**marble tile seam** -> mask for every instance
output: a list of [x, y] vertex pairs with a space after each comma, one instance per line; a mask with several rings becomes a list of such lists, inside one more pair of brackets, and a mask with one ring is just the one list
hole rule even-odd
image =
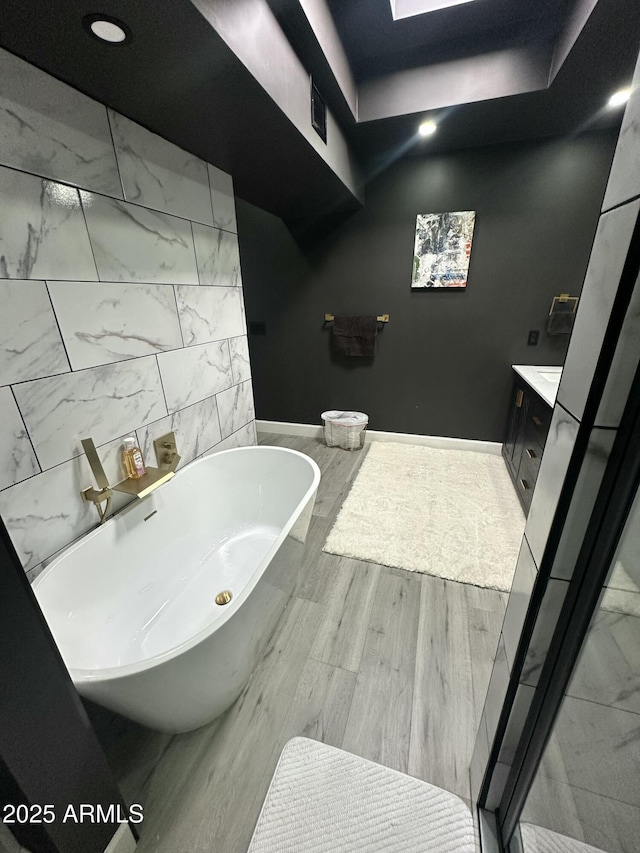
[[[129, 204], [136, 207], [177, 218], [183, 221], [203, 225], [214, 230], [220, 231], [237, 236], [237, 232], [232, 230], [208, 223], [198, 219], [190, 219], [182, 215], [170, 212], [161, 208], [141, 204], [135, 201], [131, 201], [125, 197], [120, 198], [94, 189], [90, 187], [72, 183], [67, 180], [52, 178], [46, 175], [31, 171], [12, 165], [7, 165], [0, 163], [0, 169], [16, 172], [32, 177], [70, 188], [79, 192], [88, 192], [94, 195], [109, 199], [120, 203]], [[235, 205], [235, 195], [228, 197], [233, 199]]]
[[[561, 401], [557, 400], [556, 405], [581, 425], [583, 424], [584, 416], [581, 418], [575, 414], [565, 405]], [[613, 426], [601, 425], [597, 423], [597, 419], [596, 417], [592, 425], [592, 429], [597, 429], [605, 431], [617, 431], [619, 426]]]
[[229, 351], [232, 367], [232, 375], [236, 384], [252, 378], [250, 355], [247, 336], [245, 335], [228, 339]]
[[526, 535], [526, 530], [523, 536], [523, 543], [528, 547], [532, 560], [537, 572], [539, 569], [537, 563], [530, 544]]
[[69, 281], [50, 281], [48, 286], [57, 321], [73, 371], [125, 361], [159, 352], [184, 348], [174, 294], [170, 289], [159, 289], [153, 285], [119, 287], [113, 284], [101, 283], [95, 289]]
[[244, 330], [242, 320], [242, 290], [234, 285], [230, 287], [210, 285], [175, 285], [174, 290], [178, 312], [178, 316], [186, 347], [190, 347], [232, 338], [244, 337]]
[[[20, 481], [22, 483], [31, 480], [60, 468], [68, 463], [81, 458], [85, 455], [83, 451], [81, 451], [75, 455], [47, 467], [43, 467], [38, 471]], [[97, 451], [109, 446], [111, 443], [119, 438], [124, 438], [127, 433], [119, 434], [95, 446]], [[0, 488], [0, 493], [7, 491], [17, 484], [12, 484], [5, 487]], [[140, 426], [130, 430], [130, 434], [136, 433]], [[31, 438], [27, 430], [27, 436], [32, 446], [34, 445]], [[35, 455], [39, 465], [41, 461]]]
[[242, 424], [255, 419], [255, 410], [253, 397], [252, 380], [248, 379], [238, 384], [232, 385], [217, 392], [218, 396], [218, 407], [222, 438], [227, 438], [240, 428], [238, 421]]
[[[228, 387], [209, 395], [201, 400], [195, 401], [172, 412], [168, 411], [160, 417], [144, 425], [145, 428], [149, 427], [165, 418], [187, 410], [201, 403], [205, 400], [211, 398], [217, 398], [218, 395], [233, 388], [237, 388], [248, 382], [251, 382], [251, 378], [247, 378]], [[25, 384], [28, 382], [37, 382], [50, 379], [56, 376], [71, 376], [77, 374], [110, 366], [111, 365], [100, 365], [95, 367], [81, 368], [83, 369], [72, 371], [68, 371], [46, 377], [41, 377], [35, 380], [26, 380], [20, 383], [14, 383], [8, 386], [0, 386], [9, 388], [16, 402], [16, 406], [24, 425], [25, 422], [23, 413], [13, 391], [13, 387]], [[70, 461], [83, 455], [81, 451], [71, 456], [52, 465], [43, 466], [36, 452], [36, 458], [41, 470], [23, 479], [29, 479], [40, 474], [54, 469]], [[131, 358], [124, 359], [113, 363], [119, 365], [145, 358], [153, 357], [156, 361], [156, 365], [160, 379], [160, 384], [163, 394], [165, 405], [167, 405], [165, 390], [161, 372], [157, 363], [158, 355], [154, 354], [153, 356], [138, 356]], [[249, 418], [247, 421], [232, 431], [230, 435], [237, 432], [249, 424], [253, 418]], [[34, 446], [32, 437], [25, 423], [25, 433], [32, 447]], [[111, 441], [119, 436], [116, 436], [97, 445], [98, 449], [105, 446]], [[15, 483], [10, 485], [0, 488], [0, 492], [10, 488]], [[180, 349], [172, 351], [180, 352]]]
[[0, 183], [5, 204], [1, 211], [0, 242], [2, 246], [2, 259], [0, 274], [3, 280], [45, 280], [52, 271], [70, 278], [76, 275], [83, 278], [97, 280], [96, 264], [91, 249], [86, 221], [82, 213], [80, 191], [76, 188], [8, 167], [0, 167]]
[[637, 803], [610, 796], [592, 788], [587, 788], [580, 785], [573, 781], [564, 782], [552, 776], [547, 776], [543, 774], [544, 778], [551, 781], [565, 785], [573, 791], [589, 794], [610, 802], [632, 807], [640, 812], [640, 807]]
[[122, 198], [126, 200], [126, 197], [123, 178], [119, 161], [117, 154], [114, 132], [112, 125], [111, 114], [112, 111], [105, 105], [103, 105], [106, 113], [107, 120], [107, 124], [109, 131], [109, 135], [119, 181], [120, 186], [122, 193]]
[[[221, 441], [226, 440], [222, 436], [222, 424], [220, 414], [220, 408], [217, 399], [217, 394], [216, 397], [216, 414], [219, 432], [221, 437]], [[229, 438], [239, 431], [244, 428], [247, 424], [243, 425], [245, 426], [240, 427], [225, 438]], [[204, 451], [207, 452], [209, 451]]]
[[612, 703], [600, 702], [596, 700], [588, 698], [582, 695], [577, 695], [571, 692], [571, 686], [569, 686], [564, 695], [564, 697], [568, 697], [574, 701], [587, 703], [591, 705], [609, 709], [621, 713], [633, 715], [640, 720], [640, 711], [636, 711], [629, 708], [624, 708]]
[[[42, 472], [42, 467], [36, 453], [32, 440], [12, 389], [4, 386], [0, 390], [3, 412], [2, 431], [3, 445], [0, 452], [0, 492], [14, 485], [27, 481]], [[24, 441], [29, 442], [25, 447]]]
[[221, 437], [217, 415], [217, 401], [214, 395], [173, 414], [160, 419], [151, 425], [140, 427], [136, 431], [139, 441], [138, 445], [142, 450], [144, 459], [153, 460], [155, 456], [153, 441], [170, 431], [175, 432], [180, 458], [178, 468], [181, 469], [188, 465], [191, 461], [209, 450], [221, 441]]
[[[81, 192], [89, 192], [93, 195], [102, 197], [121, 204], [130, 205], [137, 208], [177, 219], [185, 222], [198, 224], [216, 231], [221, 231], [237, 236], [237, 232], [230, 231], [197, 219], [190, 219], [186, 216], [168, 211], [159, 207], [154, 207], [142, 204], [136, 201], [131, 201], [126, 198], [121, 199], [104, 193], [84, 188], [80, 188], [70, 185], [73, 189], [77, 189]], [[232, 197], [235, 203], [235, 196]], [[28, 172], [25, 174], [33, 174]], [[60, 181], [58, 183], [65, 183]]]
[[160, 353], [151, 353], [129, 356], [116, 361], [103, 363], [64, 371], [60, 371], [33, 379], [20, 380], [2, 385], [0, 387], [17, 387], [32, 382], [38, 382], [42, 380], [47, 380], [59, 376], [68, 376], [80, 374], [92, 370], [97, 370], [114, 365], [120, 365], [146, 358], [155, 357], [159, 354], [177, 352], [181, 352], [186, 349], [190, 349], [196, 346], [205, 346], [209, 343], [218, 343], [225, 340], [225, 338], [221, 338], [215, 341], [208, 341], [203, 344], [198, 344], [182, 347], [176, 347], [169, 350], [164, 350]]
[[[255, 419], [254, 417], [249, 420], [243, 425], [235, 430], [229, 435], [220, 442], [221, 443], [227, 441], [234, 436], [242, 432], [251, 426], [255, 424]], [[259, 444], [255, 437], [256, 435], [255, 426], [254, 428], [254, 444], [251, 446], [258, 446]]]
[[44, 283], [45, 288], [51, 309], [62, 345], [69, 367], [69, 372], [73, 371], [71, 364], [71, 360], [67, 345], [63, 335], [59, 319], [56, 313], [55, 308], [51, 294], [51, 291], [47, 279]]
[[3, 136], [0, 153], [2, 165], [24, 168], [32, 173], [56, 180], [62, 179], [76, 184], [80, 179], [114, 193], [123, 192], [118, 179], [113, 143], [110, 136], [106, 106], [15, 55], [3, 49], [0, 53], [0, 73], [3, 78], [3, 92], [0, 96], [0, 111], [3, 117]]
[[[82, 216], [82, 218], [87, 236], [89, 247], [95, 270], [96, 276], [96, 280], [100, 281], [100, 273], [96, 257], [95, 251], [87, 218], [85, 206], [83, 203], [82, 192], [78, 188], [78, 194], [80, 205], [80, 209]], [[52, 306], [53, 308], [53, 301]], [[54, 313], [55, 315], [55, 308]]]
[[627, 199], [620, 201], [615, 204], [605, 208], [601, 209], [601, 215], [612, 211], [625, 206], [627, 204], [632, 203], [640, 199], [640, 193], [634, 195]]
[[560, 408], [568, 415], [579, 424], [581, 424], [581, 418], [577, 416], [577, 415], [570, 411], [570, 409], [559, 400], [557, 398], [555, 405]]
[[[143, 125], [110, 108], [108, 112], [111, 125], [115, 152], [120, 168], [125, 197], [140, 198], [146, 206], [157, 206], [168, 212], [179, 211], [193, 221], [213, 226], [215, 219], [208, 171], [214, 167], [201, 157]], [[229, 184], [232, 190], [232, 180], [229, 174]]]
[[[42, 379], [50, 379], [59, 376], [66, 376], [71, 374], [80, 372], [83, 370], [89, 370], [94, 368], [87, 367], [89, 368], [84, 368], [74, 371], [73, 369], [60, 371], [43, 376], [39, 376], [35, 379], [26, 379], [18, 380], [4, 384], [0, 384], [0, 388], [5, 387], [13, 388], [31, 382], [38, 381]], [[137, 356], [137, 358], [144, 357], [146, 356]]]
[[[94, 285], [107, 284], [130, 286], [147, 286], [170, 287], [180, 286], [181, 287], [206, 287], [219, 289], [225, 286], [215, 285], [207, 285], [185, 284], [180, 283], [138, 280], [133, 281], [119, 280], [69, 278], [59, 279], [48, 276], [22, 279], [10, 279], [0, 278], [0, 282], [14, 283], [18, 281], [45, 283], [49, 282], [56, 283], [63, 281], [71, 281], [78, 284]], [[243, 290], [242, 284], [235, 286], [227, 286], [236, 290]]]
[[[189, 229], [191, 236], [191, 244], [196, 271], [197, 285], [202, 286], [200, 271], [197, 254], [196, 247], [196, 243], [193, 225], [195, 220], [187, 220], [189, 223]], [[176, 284], [174, 284], [174, 295], [175, 291]]]
[[[165, 388], [159, 361], [158, 358], [157, 352], [154, 356], [156, 363], [156, 368], [158, 373], [160, 385], [167, 414], [162, 416], [162, 418], [159, 418], [151, 423], [157, 423], [158, 420], [162, 420], [163, 417], [170, 416], [174, 415], [176, 413], [170, 411], [168, 403], [167, 396]], [[215, 396], [214, 394], [209, 396]], [[184, 408], [188, 408], [186, 405]], [[195, 405], [196, 403], [190, 404]]]
[[[0, 388], [7, 387], [14, 388], [32, 382], [37, 382], [41, 380], [46, 380], [60, 376], [67, 376], [79, 374], [90, 370], [94, 370], [114, 364], [123, 365], [129, 362], [133, 362], [142, 358], [155, 357], [159, 354], [179, 352], [196, 348], [199, 346], [205, 346], [212, 343], [219, 343], [231, 340], [226, 337], [220, 337], [200, 343], [195, 343], [163, 350], [159, 353], [150, 353], [127, 356], [113, 361], [101, 363], [79, 368], [74, 368], [59, 371], [32, 379], [26, 379], [18, 380], [6, 383], [0, 383]], [[227, 387], [234, 387], [248, 380], [248, 378], [240, 380]], [[237, 339], [246, 337], [245, 335], [233, 336]], [[187, 405], [182, 408], [188, 408]]]
[[99, 279], [107, 281], [123, 281], [148, 280], [170, 284], [181, 283], [198, 284], [197, 268], [191, 222], [163, 211], [158, 211], [126, 201], [116, 200], [108, 196], [81, 190], [80, 197]]
[[[184, 349], [190, 349], [212, 343], [218, 343], [226, 340], [227, 342], [233, 338], [242, 338], [246, 336], [240, 335], [230, 337], [226, 335], [222, 335], [219, 337], [214, 337], [205, 341], [199, 341], [185, 344], [181, 347], [176, 347], [169, 350], [163, 350], [163, 352], [167, 352], [180, 351]], [[139, 356], [133, 356], [132, 358], [141, 357]], [[233, 384], [239, 384], [238, 382]]]
[[[241, 432], [249, 426], [250, 426], [254, 419], [247, 420], [248, 421], [233, 432], [218, 442], [196, 457], [198, 459], [203, 457], [206, 455], [219, 444], [224, 442]], [[297, 597], [304, 598], [301, 596], [295, 596]], [[303, 599], [308, 601], [309, 599]]]
[[[244, 424], [225, 438], [221, 438], [220, 441], [216, 441], [216, 443], [211, 445], [211, 447], [208, 447], [196, 456], [194, 456], [191, 462], [195, 462], [196, 459], [202, 459], [216, 447], [226, 441], [231, 438], [238, 433], [242, 432], [242, 430], [247, 428], [251, 423], [250, 419]], [[220, 424], [220, 419], [218, 416], [218, 427]], [[198, 402], [193, 405], [198, 405]], [[181, 411], [185, 411], [182, 408]], [[180, 449], [178, 447], [178, 452]], [[171, 417], [171, 415], [168, 416]], [[202, 402], [204, 401], [199, 401]], [[303, 596], [298, 596], [301, 597]]]
[[[74, 375], [89, 371], [111, 366], [113, 364], [121, 365], [144, 358], [155, 357], [160, 354], [168, 353], [181, 352], [185, 350], [193, 349], [199, 346], [206, 346], [211, 343], [219, 343], [233, 339], [238, 339], [246, 337], [245, 335], [239, 335], [232, 338], [222, 337], [205, 342], [176, 347], [156, 353], [149, 353], [130, 356], [111, 362], [107, 362], [74, 369], [58, 371], [54, 373], [43, 376], [39, 376], [34, 379], [26, 379], [5, 383], [0, 383], [0, 387], [17, 387], [27, 383], [50, 379], [59, 376], [67, 376]], [[229, 388], [249, 380], [245, 379], [233, 383]], [[182, 408], [188, 408], [187, 405]]]
[[176, 289], [176, 285], [172, 284], [171, 286], [173, 290], [174, 302], [176, 310], [176, 315], [178, 319], [178, 325], [182, 341], [182, 345], [183, 349], [186, 346], [184, 337], [184, 333], [182, 328], [182, 324], [180, 321], [180, 314], [178, 305]]
[[[193, 221], [189, 220], [190, 226], [191, 235], [191, 239], [194, 250], [194, 254], [196, 262], [196, 273], [198, 281], [197, 286], [202, 286], [203, 284], [202, 280], [203, 276], [201, 272], [200, 264], [198, 262], [197, 252], [196, 245], [196, 239], [193, 226]], [[175, 283], [174, 286], [174, 294], [176, 298], [176, 306], [177, 304], [177, 295], [175, 292]]]

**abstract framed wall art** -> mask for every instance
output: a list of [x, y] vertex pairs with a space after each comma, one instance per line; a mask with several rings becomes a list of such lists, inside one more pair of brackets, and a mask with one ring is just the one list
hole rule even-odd
[[418, 214], [416, 220], [412, 279], [411, 290], [422, 290], [446, 288], [462, 289], [466, 288], [475, 221], [475, 211], [459, 211], [455, 212]]

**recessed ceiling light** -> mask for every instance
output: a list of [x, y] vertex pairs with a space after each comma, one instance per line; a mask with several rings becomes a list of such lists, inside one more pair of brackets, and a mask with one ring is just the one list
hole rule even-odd
[[390, 0], [393, 19], [397, 20], [440, 10], [470, 2], [473, 0]]
[[436, 132], [437, 128], [436, 123], [432, 120], [421, 123], [418, 129], [418, 133], [423, 137], [427, 137], [432, 135]]
[[608, 103], [610, 107], [615, 107], [624, 105], [629, 99], [631, 94], [631, 89], [626, 89], [620, 90], [612, 95], [609, 100]]
[[124, 23], [108, 15], [98, 14], [87, 15], [83, 19], [83, 24], [87, 32], [92, 36], [102, 42], [106, 42], [110, 44], [122, 44], [131, 40], [131, 31]]

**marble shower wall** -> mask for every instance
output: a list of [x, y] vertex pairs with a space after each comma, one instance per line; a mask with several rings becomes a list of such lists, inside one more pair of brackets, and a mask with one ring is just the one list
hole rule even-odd
[[[94, 483], [79, 440], [90, 435], [98, 447], [108, 477], [114, 482], [123, 477], [119, 453], [124, 435], [135, 433], [149, 463], [154, 464], [153, 439], [173, 429], [184, 465], [202, 455], [256, 442], [253, 402], [232, 180], [227, 174], [98, 103], [7, 52], [0, 51], [0, 305], [0, 512], [30, 578], [61, 549], [96, 525], [96, 510], [81, 501], [80, 490]], [[116, 510], [129, 501], [125, 495], [117, 496]]]

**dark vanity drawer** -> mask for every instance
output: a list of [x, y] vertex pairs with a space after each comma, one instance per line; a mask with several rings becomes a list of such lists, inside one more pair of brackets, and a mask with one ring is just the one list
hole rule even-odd
[[[539, 460], [533, 460], [528, 458], [525, 451], [522, 456], [516, 480], [516, 489], [522, 502], [526, 512], [528, 512], [535, 487], [539, 464]], [[534, 464], [538, 461], [538, 466]]]
[[547, 403], [516, 374], [514, 380], [509, 417], [502, 450], [502, 455], [526, 515], [528, 513], [539, 470], [552, 415], [552, 407]]
[[552, 409], [534, 394], [530, 394], [528, 400], [528, 407], [526, 433], [528, 439], [535, 441], [539, 444], [540, 448], [544, 447], [551, 420], [552, 413]]
[[543, 451], [543, 445], [546, 438], [546, 434], [541, 438], [539, 430], [531, 420], [531, 415], [525, 428], [524, 440], [522, 447], [522, 459], [527, 461], [530, 471], [534, 473], [534, 481], [537, 476]]

